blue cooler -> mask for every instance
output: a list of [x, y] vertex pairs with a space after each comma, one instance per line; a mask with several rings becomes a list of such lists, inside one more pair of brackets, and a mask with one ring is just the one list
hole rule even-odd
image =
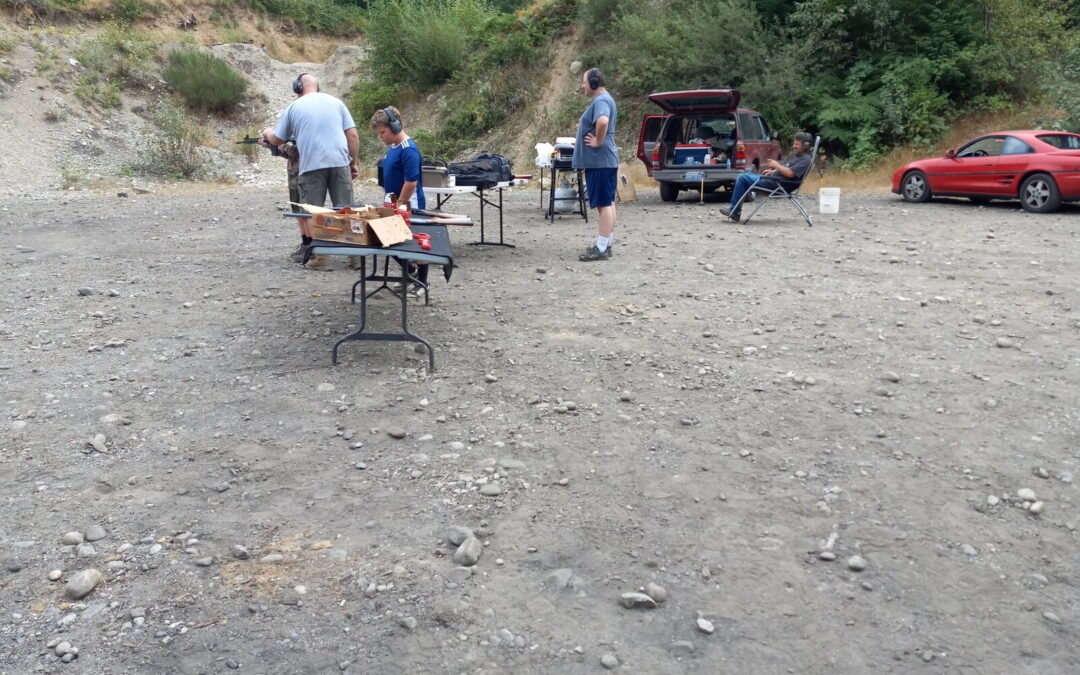
[[679, 165], [696, 164], [700, 165], [705, 163], [705, 159], [711, 147], [707, 144], [677, 144], [674, 151], [675, 155], [675, 164]]

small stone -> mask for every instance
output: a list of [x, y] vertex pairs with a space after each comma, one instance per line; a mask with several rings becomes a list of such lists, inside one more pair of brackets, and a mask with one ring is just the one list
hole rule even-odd
[[328, 540], [322, 540], [314, 542], [310, 545], [309, 550], [315, 551], [329, 549], [333, 547], [332, 541]]
[[668, 594], [665, 588], [653, 582], [651, 582], [646, 585], [645, 590], [646, 595], [647, 595], [658, 603], [662, 603], [666, 601]]
[[977, 549], [973, 546], [969, 544], [963, 544], [961, 548], [964, 553], [969, 556], [977, 556]]
[[86, 542], [94, 542], [103, 539], [107, 536], [107, 532], [101, 525], [93, 524], [86, 528], [84, 535]]
[[407, 433], [405, 430], [399, 427], [390, 427], [387, 429], [387, 433], [391, 438], [398, 439], [402, 439], [406, 437]]
[[1036, 501], [1036, 494], [1033, 490], [1026, 488], [1022, 488], [1017, 491], [1017, 496], [1020, 500], [1025, 501], [1029, 501], [1031, 502]]
[[1049, 622], [1057, 624], [1061, 624], [1062, 620], [1054, 613], [1050, 611], [1045, 611], [1042, 613], [1042, 617]]
[[713, 634], [715, 631], [715, 627], [713, 623], [702, 617], [699, 617], [696, 621], [696, 626], [698, 631], [705, 634]]
[[284, 557], [282, 554], [276, 553], [271, 553], [273, 554], [268, 554], [260, 558], [260, 562], [265, 563], [277, 563], [282, 561]]
[[850, 570], [855, 571], [861, 571], [866, 569], [867, 563], [864, 558], [858, 555], [853, 555], [847, 561], [847, 565]]
[[1000, 500], [996, 495], [987, 495], [987, 504], [990, 506], [995, 506], [999, 504]]
[[67, 641], [60, 642], [53, 648], [56, 655], [61, 657], [69, 653], [72, 647], [72, 645]]
[[317, 392], [330, 392], [335, 390], [335, 386], [330, 383], [320, 383], [317, 387]]
[[483, 550], [483, 545], [476, 537], [470, 536], [464, 540], [455, 552], [452, 559], [459, 565], [469, 567], [477, 564]]
[[398, 625], [410, 631], [415, 629], [418, 624], [418, 620], [414, 617], [410, 616], [406, 616], [398, 619]]
[[56, 581], [60, 579], [63, 574], [62, 570], [56, 569], [49, 572], [48, 577], [50, 581]]
[[649, 609], [653, 609], [657, 607], [657, 601], [648, 595], [637, 592], [627, 592], [620, 595], [620, 604], [624, 607], [630, 609], [640, 608]]
[[450, 526], [446, 531], [445, 536], [448, 542], [454, 546], [458, 546], [474, 534], [470, 528], [462, 526]]
[[832, 561], [836, 559], [836, 555], [833, 551], [829, 550], [823, 550], [818, 553], [818, 559], [825, 561]]
[[497, 496], [502, 494], [502, 488], [498, 485], [493, 483], [489, 483], [483, 485], [480, 489], [480, 493], [485, 496]]
[[1027, 510], [1033, 514], [1041, 514], [1044, 509], [1044, 503], [1041, 501], [1034, 501]]
[[601, 665], [606, 669], [611, 670], [619, 667], [620, 663], [617, 657], [613, 654], [609, 653], [605, 653], [600, 660]]
[[233, 557], [239, 560], [245, 560], [250, 558], [250, 552], [245, 546], [241, 545], [234, 545], [232, 548], [232, 553]]
[[96, 556], [96, 549], [91, 544], [85, 543], [77, 546], [76, 549], [76, 555], [81, 558], [88, 558]]
[[208, 556], [196, 560], [195, 565], [202, 567], [208, 567], [212, 565], [214, 561], [213, 557]]
[[77, 289], [77, 294], [80, 296], [89, 296], [93, 294], [94, 290], [89, 287], [81, 287]]
[[677, 654], [689, 654], [694, 652], [695, 648], [693, 642], [686, 640], [672, 642], [671, 651]]
[[1009, 339], [1005, 337], [998, 337], [996, 340], [996, 346], [1000, 348], [1010, 348], [1014, 347], [1014, 343]]
[[71, 577], [67, 583], [65, 591], [68, 597], [75, 600], [81, 599], [93, 591], [102, 580], [102, 573], [95, 569], [91, 568], [77, 572]]
[[882, 373], [881, 378], [887, 381], [896, 383], [900, 381], [900, 377], [897, 373], [890, 371], [886, 371]]
[[489, 383], [493, 383], [498, 381], [498, 377], [491, 373], [489, 373], [485, 375], [485, 381]]
[[1049, 479], [1049, 472], [1043, 467], [1040, 466], [1033, 469], [1033, 474], [1038, 477], [1042, 479]]
[[920, 654], [920, 658], [927, 663], [931, 662], [934, 658], [933, 652], [929, 650], [923, 650]]
[[78, 545], [84, 543], [84, 537], [83, 533], [74, 531], [63, 534], [62, 543], [66, 545]]
[[454, 441], [449, 444], [449, 449], [454, 452], [461, 452], [465, 450], [466, 446], [464, 442], [458, 441]]

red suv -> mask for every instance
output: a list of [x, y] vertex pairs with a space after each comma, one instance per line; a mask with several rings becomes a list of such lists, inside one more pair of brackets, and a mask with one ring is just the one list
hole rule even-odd
[[780, 159], [781, 149], [763, 117], [755, 111], [739, 107], [740, 92], [733, 89], [701, 89], [650, 94], [649, 100], [661, 107], [666, 114], [643, 116], [636, 155], [645, 165], [649, 175], [659, 182], [661, 200], [676, 201], [680, 190], [696, 190], [710, 192], [722, 186], [730, 190], [739, 174], [745, 172], [757, 172], [767, 159]]

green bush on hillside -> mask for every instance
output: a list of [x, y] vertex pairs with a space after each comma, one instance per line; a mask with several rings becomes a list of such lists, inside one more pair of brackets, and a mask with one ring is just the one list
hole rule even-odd
[[363, 10], [357, 6], [336, 3], [332, 0], [248, 0], [249, 4], [268, 13], [289, 18], [302, 28], [306, 30], [340, 36], [356, 35], [364, 31], [367, 23]]
[[180, 47], [169, 52], [164, 78], [170, 86], [185, 102], [190, 108], [208, 112], [216, 112], [225, 111], [243, 100], [247, 92], [247, 84], [244, 78], [228, 64], [216, 56], [193, 47]]
[[426, 87], [440, 84], [447, 81], [466, 64], [467, 59], [479, 41], [480, 31], [492, 14], [482, 0], [434, 0], [424, 3], [411, 3], [404, 0], [380, 0], [369, 7], [370, 23], [368, 37], [371, 48], [371, 61], [376, 79], [382, 82]]
[[140, 172], [164, 178], [191, 178], [203, 171], [206, 163], [199, 153], [199, 148], [204, 138], [204, 130], [200, 124], [186, 115], [183, 110], [165, 101], [155, 117], [156, 130], [145, 138], [141, 164], [137, 167]]

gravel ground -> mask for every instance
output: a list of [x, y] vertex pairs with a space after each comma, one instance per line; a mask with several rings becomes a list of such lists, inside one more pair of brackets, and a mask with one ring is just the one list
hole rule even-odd
[[[4, 205], [0, 379], [6, 417], [0, 429], [0, 673], [594, 673], [999, 673], [1051, 675], [1079, 672], [1080, 580], [1075, 475], [1080, 454], [1079, 208], [1036, 217], [1011, 204], [977, 207], [961, 201], [908, 206], [889, 194], [842, 198], [842, 211], [807, 229], [786, 205], [772, 205], [747, 226], [721, 220], [718, 202], [663, 204], [647, 189], [641, 202], [623, 206], [612, 261], [578, 263], [595, 227], [574, 216], [544, 221], [535, 188], [507, 195], [507, 238], [517, 249], [468, 246], [477, 229], [453, 228], [458, 267], [447, 285], [437, 274], [429, 308], [413, 303], [412, 326], [436, 344], [437, 373], [409, 343], [347, 343], [337, 367], [329, 366], [330, 347], [357, 319], [348, 302], [351, 271], [310, 272], [285, 259], [296, 237], [277, 209], [284, 190], [220, 189], [165, 194], [72, 194]], [[384, 294], [372, 301], [375, 327], [395, 325], [394, 302]]]

